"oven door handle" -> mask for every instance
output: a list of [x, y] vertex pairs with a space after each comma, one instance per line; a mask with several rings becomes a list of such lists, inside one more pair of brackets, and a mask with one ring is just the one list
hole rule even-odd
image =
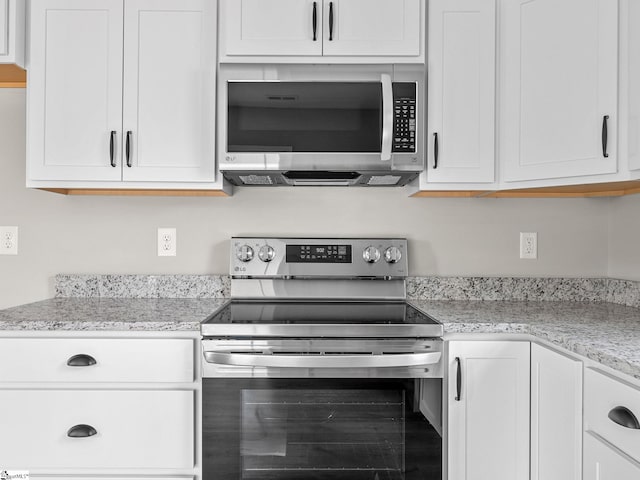
[[383, 111], [382, 134], [381, 159], [383, 161], [391, 161], [394, 120], [393, 111], [394, 111], [393, 98], [393, 90], [391, 76], [387, 74], [382, 74], [381, 78], [382, 88], [382, 105]]
[[332, 355], [279, 354], [255, 354], [212, 352], [204, 352], [204, 356], [207, 363], [245, 367], [290, 368], [393, 368], [425, 366], [438, 363], [441, 358], [441, 352], [416, 353], [404, 354], [392, 354], [344, 355], [340, 354]]

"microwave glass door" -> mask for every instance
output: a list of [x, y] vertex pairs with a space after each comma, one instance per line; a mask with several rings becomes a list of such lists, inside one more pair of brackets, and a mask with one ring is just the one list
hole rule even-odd
[[378, 82], [228, 82], [228, 125], [227, 152], [266, 152], [333, 153], [380, 153], [382, 142], [383, 104], [382, 84]]

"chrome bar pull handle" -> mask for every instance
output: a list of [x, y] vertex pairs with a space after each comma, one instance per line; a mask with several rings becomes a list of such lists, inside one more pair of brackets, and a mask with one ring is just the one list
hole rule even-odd
[[127, 131], [126, 136], [126, 144], [125, 148], [126, 152], [126, 161], [127, 167], [131, 168], [132, 167], [131, 154], [131, 139], [132, 131]]
[[439, 147], [438, 132], [434, 133], [434, 164], [433, 168], [434, 170], [438, 168], [439, 151]]
[[333, 41], [334, 20], [334, 9], [333, 2], [329, 2], [329, 41]]

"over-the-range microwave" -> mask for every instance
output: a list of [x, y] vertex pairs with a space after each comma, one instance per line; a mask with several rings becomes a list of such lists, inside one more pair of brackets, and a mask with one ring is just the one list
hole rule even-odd
[[424, 120], [426, 68], [419, 65], [279, 65], [223, 65], [220, 70], [218, 100], [218, 156], [222, 173], [233, 185], [270, 186], [403, 186], [425, 169]]

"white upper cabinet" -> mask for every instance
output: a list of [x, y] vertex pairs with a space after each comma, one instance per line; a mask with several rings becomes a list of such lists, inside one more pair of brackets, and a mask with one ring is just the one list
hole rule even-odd
[[[38, 186], [41, 181], [100, 182], [164, 182], [164, 187], [181, 182], [212, 182], [215, 176], [214, 139], [216, 42], [215, 37], [216, 3], [205, 0], [33, 0], [31, 10], [31, 55], [28, 88], [28, 178]], [[73, 184], [95, 188], [97, 184]]]
[[37, 180], [93, 180], [116, 181], [121, 179], [121, 156], [117, 148], [120, 144], [122, 119], [122, 103], [123, 7], [122, 0], [31, 0], [31, 51], [28, 88], [28, 158], [29, 178]]
[[495, 181], [495, 91], [496, 7], [495, 0], [430, 0], [429, 5], [428, 46], [428, 153], [427, 172], [421, 177], [421, 187], [426, 183], [478, 183]]
[[215, 149], [214, 125], [215, 107], [215, 28], [215, 3], [208, 0], [126, 0], [124, 12], [124, 88], [122, 140], [124, 147], [123, 180], [128, 181], [172, 181], [181, 182], [213, 180], [215, 173], [214, 153]]
[[612, 173], [617, 172], [618, 12], [618, 0], [509, 0], [504, 2], [502, 49], [503, 59], [501, 131], [504, 178], [507, 182], [572, 177]]
[[331, 56], [420, 56], [420, 19], [421, 13], [420, 0], [324, 0], [324, 29], [323, 55]]
[[24, 68], [25, 28], [25, 0], [0, 0], [0, 63], [14, 63]]
[[249, 57], [280, 57], [279, 61], [304, 61], [304, 57], [365, 57], [370, 60], [375, 57], [410, 57], [410, 61], [423, 61], [423, 49], [424, 3], [419, 0], [221, 0], [220, 7], [221, 16], [220, 27], [223, 61], [252, 61]]
[[627, 30], [629, 38], [627, 43], [629, 48], [627, 57], [629, 71], [628, 84], [629, 94], [628, 111], [628, 144], [629, 166], [630, 170], [640, 170], [640, 2], [636, 0], [629, 0], [627, 3], [628, 12], [627, 21]]
[[530, 346], [529, 342], [491, 341], [451, 341], [449, 345], [448, 368], [448, 457], [448, 480], [529, 480]]

